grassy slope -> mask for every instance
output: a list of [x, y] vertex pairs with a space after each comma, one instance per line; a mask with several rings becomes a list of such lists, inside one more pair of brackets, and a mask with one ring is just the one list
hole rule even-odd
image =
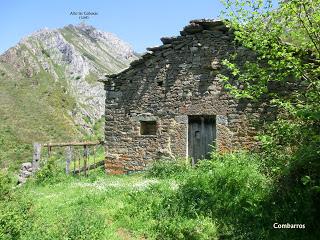
[[65, 81], [54, 82], [50, 75], [43, 70], [38, 74], [31, 78], [27, 78], [13, 69], [9, 66], [1, 62], [0, 69], [0, 91], [1, 95], [0, 100], [0, 167], [5, 167], [10, 166], [14, 161], [13, 167], [16, 167], [18, 162], [29, 161], [32, 155], [30, 144], [35, 141], [65, 140], [64, 141], [73, 139], [79, 136], [70, 117], [66, 113], [67, 110], [71, 110], [75, 102], [74, 98], [65, 93], [66, 85]]
[[[310, 200], [310, 194], [302, 189], [286, 193], [278, 191], [277, 181], [266, 171], [264, 163], [258, 155], [243, 153], [214, 155], [212, 161], [201, 161], [196, 168], [191, 168], [183, 161], [159, 161], [145, 174], [126, 176], [108, 176], [101, 170], [91, 171], [88, 177], [78, 176], [65, 176], [58, 165], [52, 168], [49, 163], [37, 173], [35, 179], [29, 179], [27, 184], [10, 192], [7, 178], [0, 172], [0, 239], [124, 239], [176, 239], [213, 240], [224, 239], [235, 240], [246, 239], [304, 240], [318, 239], [319, 229], [318, 217], [314, 211], [317, 205]], [[304, 223], [307, 229], [272, 229], [274, 222], [281, 223]]]
[[31, 183], [23, 188], [22, 191], [26, 198], [32, 199], [33, 204], [32, 213], [33, 211], [32, 222], [28, 231], [24, 234], [21, 239], [61, 239], [64, 237], [67, 239], [106, 239], [110, 240], [117, 239], [143, 239], [141, 235], [131, 232], [126, 228], [127, 220], [118, 217], [120, 211], [128, 200], [128, 196], [129, 192], [142, 191], [144, 187], [154, 182], [149, 179], [145, 179], [142, 175], [128, 176], [105, 176], [103, 172], [87, 178], [65, 178], [63, 182], [47, 185], [35, 185]]

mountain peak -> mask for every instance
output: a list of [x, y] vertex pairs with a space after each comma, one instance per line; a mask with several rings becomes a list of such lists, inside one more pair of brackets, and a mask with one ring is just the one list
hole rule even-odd
[[[38, 122], [38, 126], [45, 128], [56, 129], [58, 124], [62, 123], [67, 128], [60, 131], [69, 135], [69, 128], [79, 133], [91, 133], [95, 126], [104, 113], [104, 92], [102, 84], [97, 82], [101, 75], [116, 73], [128, 67], [131, 61], [137, 58], [131, 46], [113, 34], [99, 30], [92, 26], [82, 23], [77, 25], [70, 25], [57, 29], [44, 28], [26, 36], [16, 45], [0, 56], [0, 82], [5, 82], [5, 90], [1, 90], [0, 105], [6, 109], [19, 109], [21, 114], [25, 112], [25, 105], [19, 104], [23, 102], [29, 104], [27, 108], [32, 113], [40, 98], [43, 104], [39, 111], [40, 119], [50, 119], [49, 123]], [[29, 118], [23, 115], [18, 118], [28, 122], [30, 127], [35, 122], [31, 113]], [[8, 123], [14, 121], [8, 117]], [[2, 96], [9, 96], [4, 101]]]
[[89, 31], [98, 30], [95, 27], [84, 22], [80, 22], [82, 23], [74, 24], [70, 24], [62, 28], [72, 28], [84, 31], [86, 31], [91, 30]]
[[75, 27], [81, 29], [86, 30], [90, 29], [89, 30], [95, 29], [93, 30], [97, 29], [91, 25], [84, 23], [86, 22], [82, 22], [76, 25], [75, 26]]

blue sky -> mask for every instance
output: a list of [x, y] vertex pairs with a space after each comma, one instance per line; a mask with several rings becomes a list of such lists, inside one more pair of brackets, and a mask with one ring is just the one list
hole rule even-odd
[[220, 12], [223, 7], [219, 0], [99, 0], [57, 0], [53, 1], [37, 0], [0, 0], [1, 17], [0, 26], [0, 53], [17, 44], [21, 38], [35, 31], [45, 27], [51, 28], [59, 28], [69, 24], [76, 24], [81, 22], [77, 16], [70, 16], [70, 11], [89, 11], [98, 12], [98, 16], [94, 16], [85, 22], [107, 32], [113, 32], [122, 39], [131, 44], [137, 52], [143, 52], [148, 47], [160, 44], [160, 37], [165, 36], [173, 36], [178, 35], [180, 30], [192, 19], [201, 18], [218, 18]]

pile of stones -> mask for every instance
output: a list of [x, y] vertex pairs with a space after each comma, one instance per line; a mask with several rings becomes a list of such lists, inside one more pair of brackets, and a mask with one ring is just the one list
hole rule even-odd
[[22, 163], [19, 175], [18, 176], [18, 184], [24, 184], [31, 175], [33, 175], [33, 170], [32, 163], [30, 162], [25, 162], [27, 163]]

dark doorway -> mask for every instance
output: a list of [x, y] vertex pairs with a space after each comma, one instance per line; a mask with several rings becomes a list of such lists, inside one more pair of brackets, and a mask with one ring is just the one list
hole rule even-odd
[[210, 152], [213, 150], [212, 147], [215, 143], [216, 137], [216, 125], [215, 116], [205, 115], [194, 115], [192, 116], [188, 116], [188, 155], [192, 158], [192, 162], [195, 163], [199, 160], [207, 158], [210, 156]]

